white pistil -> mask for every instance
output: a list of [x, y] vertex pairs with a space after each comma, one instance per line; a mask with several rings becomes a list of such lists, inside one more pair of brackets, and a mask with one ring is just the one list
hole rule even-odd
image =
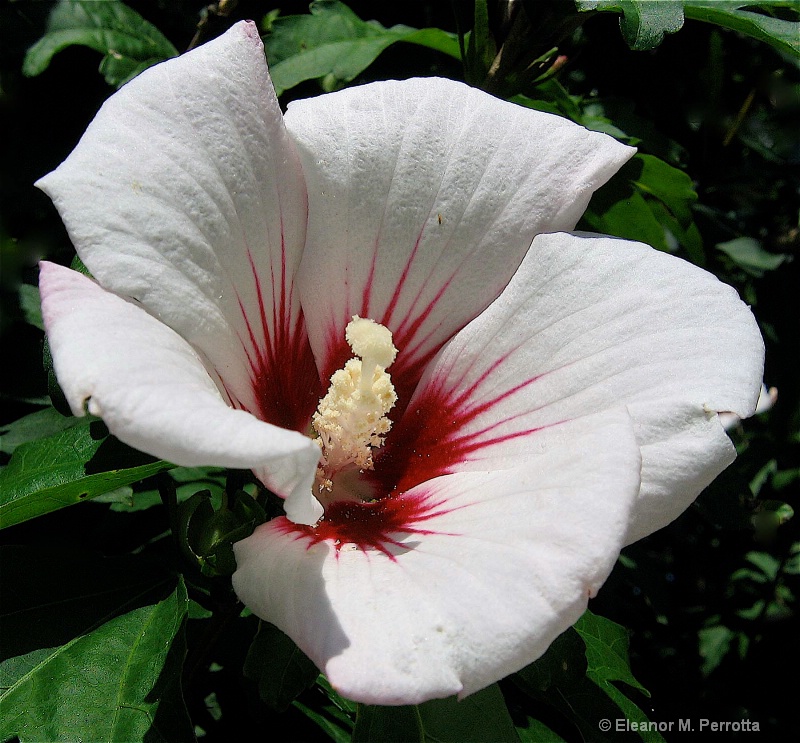
[[361, 358], [361, 379], [360, 388], [363, 394], [372, 390], [372, 380], [377, 366], [381, 367], [383, 371], [390, 366], [396, 357], [397, 351], [392, 342], [392, 333], [385, 327], [369, 319], [354, 316], [346, 328], [345, 333], [346, 340], [355, 354]]
[[332, 490], [334, 476], [350, 464], [362, 469], [373, 469], [372, 450], [382, 445], [385, 435], [392, 426], [387, 416], [397, 398], [390, 376], [385, 370], [395, 359], [398, 350], [393, 345], [391, 331], [374, 321], [354, 316], [345, 331], [346, 340], [358, 358], [350, 359], [344, 367], [333, 374], [328, 392], [320, 402], [312, 421], [322, 453], [318, 477], [321, 489]]

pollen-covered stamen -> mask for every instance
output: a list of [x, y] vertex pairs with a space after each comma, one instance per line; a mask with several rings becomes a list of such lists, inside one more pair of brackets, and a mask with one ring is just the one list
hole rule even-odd
[[333, 374], [328, 392], [320, 402], [312, 421], [322, 452], [318, 478], [320, 489], [332, 490], [334, 476], [350, 464], [362, 470], [372, 468], [372, 450], [381, 446], [392, 422], [386, 417], [397, 398], [390, 376], [385, 370], [395, 359], [398, 350], [393, 345], [391, 331], [374, 321], [354, 316], [346, 329], [345, 336], [354, 353], [361, 358], [350, 359], [343, 368]]

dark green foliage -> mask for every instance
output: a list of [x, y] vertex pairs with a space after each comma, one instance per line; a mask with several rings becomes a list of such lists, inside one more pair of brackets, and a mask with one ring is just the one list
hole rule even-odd
[[82, 0], [60, 0], [49, 17], [45, 35], [27, 51], [23, 67], [24, 74], [31, 76], [40, 75], [49, 65], [53, 56], [70, 46], [82, 45], [104, 54], [99, 70], [111, 86], [119, 87], [148, 67], [178, 54], [175, 48], [159, 30], [126, 5], [116, 0], [101, 0], [97, 2], [86, 2]]

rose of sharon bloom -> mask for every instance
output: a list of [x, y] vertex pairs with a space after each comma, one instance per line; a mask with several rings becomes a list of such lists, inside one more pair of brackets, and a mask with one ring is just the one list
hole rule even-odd
[[281, 116], [254, 24], [243, 22], [206, 46], [147, 70], [109, 99], [67, 161], [39, 183], [57, 205], [80, 256], [97, 281], [50, 263], [41, 264], [43, 310], [57, 375], [74, 412], [98, 414], [121, 441], [177, 464], [250, 468], [285, 501], [285, 512], [236, 545], [235, 591], [252, 611], [290, 635], [344, 696], [367, 703], [400, 704], [474, 692], [535, 660], [582, 612], [609, 574], [622, 546], [671, 522], [735, 456], [716, 411], [751, 415], [760, 391], [763, 345], [753, 316], [732, 289], [696, 267], [645, 246], [606, 237], [570, 234], [591, 196], [633, 153], [630, 148], [557, 117], [521, 108], [450, 80], [428, 79], [376, 83], [293, 103]]

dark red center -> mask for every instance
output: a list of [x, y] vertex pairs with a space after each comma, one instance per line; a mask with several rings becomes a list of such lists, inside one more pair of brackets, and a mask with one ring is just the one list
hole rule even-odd
[[280, 526], [285, 533], [295, 533], [298, 537], [307, 539], [309, 548], [323, 541], [331, 541], [338, 551], [346, 545], [353, 545], [361, 551], [377, 550], [394, 559], [397, 550], [409, 549], [412, 545], [400, 541], [404, 535], [436, 533], [420, 526], [424, 522], [445, 512], [441, 505], [424, 496], [415, 494], [390, 497], [370, 502], [346, 501], [336, 501], [327, 506], [323, 519], [314, 526], [295, 524], [286, 519], [282, 520]]

